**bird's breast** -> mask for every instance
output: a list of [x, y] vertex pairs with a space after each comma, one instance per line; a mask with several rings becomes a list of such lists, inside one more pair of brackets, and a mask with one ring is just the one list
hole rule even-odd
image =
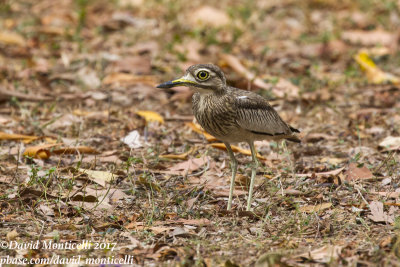
[[228, 98], [210, 95], [203, 96], [199, 94], [195, 94], [193, 97], [193, 112], [196, 118], [199, 123], [206, 131], [219, 139], [223, 140], [227, 140], [229, 136], [238, 127], [235, 118], [236, 111], [235, 110], [235, 106], [230, 102]]

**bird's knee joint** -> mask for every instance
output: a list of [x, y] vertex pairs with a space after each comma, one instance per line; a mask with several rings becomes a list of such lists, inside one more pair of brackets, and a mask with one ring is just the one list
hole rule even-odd
[[232, 166], [237, 167], [238, 166], [238, 162], [235, 160], [236, 161], [232, 162]]
[[232, 160], [231, 165], [232, 169], [236, 169], [238, 165], [238, 163], [236, 159], [234, 160]]
[[253, 168], [257, 169], [260, 165], [258, 160], [255, 160], [252, 165]]

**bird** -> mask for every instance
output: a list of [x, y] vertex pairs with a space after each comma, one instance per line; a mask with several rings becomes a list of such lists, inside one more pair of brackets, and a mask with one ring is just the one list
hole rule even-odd
[[252, 197], [256, 172], [259, 165], [257, 158], [257, 153], [254, 145], [254, 141], [261, 140], [280, 140], [285, 139], [293, 142], [300, 143], [301, 141], [296, 134], [300, 131], [286, 123], [264, 97], [254, 92], [237, 88], [227, 85], [226, 77], [222, 70], [217, 66], [212, 64], [197, 64], [189, 67], [184, 75], [180, 78], [159, 84], [156, 88], [171, 88], [177, 86], [187, 86], [194, 90], [192, 98], [192, 110], [196, 119], [203, 129], [224, 143], [230, 158], [232, 174], [230, 182], [230, 186], [227, 210], [231, 210], [234, 185], [238, 164], [231, 147], [231, 143], [247, 142], [250, 147], [252, 158], [251, 176], [246, 210], [250, 212], [252, 201]]

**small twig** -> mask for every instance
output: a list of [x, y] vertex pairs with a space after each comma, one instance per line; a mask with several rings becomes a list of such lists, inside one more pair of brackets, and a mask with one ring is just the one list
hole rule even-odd
[[374, 173], [378, 173], [385, 164], [396, 155], [396, 151], [390, 151], [390, 153], [388, 155], [382, 162], [373, 172]]
[[[10, 184], [12, 184], [17, 176], [18, 172], [19, 165], [20, 155], [20, 148], [21, 144], [19, 141], [18, 145], [17, 160], [16, 167], [15, 171], [14, 176], [11, 181]], [[19, 182], [18, 185], [19, 187]]]
[[279, 179], [279, 183], [281, 188], [281, 194], [283, 198], [284, 195], [283, 185], [281, 179]]
[[108, 113], [107, 116], [108, 114], [107, 119], [107, 123], [111, 122], [110, 121], [111, 108], [112, 102], [112, 95], [108, 93], [107, 104], [108, 104], [107, 109]]
[[41, 231], [40, 231], [38, 240], [40, 241], [42, 236], [45, 224], [42, 220], [42, 224]]
[[320, 228], [319, 218], [316, 212], [314, 212], [315, 217], [317, 221], [317, 229], [316, 233], [315, 238], [319, 237], [317, 236], [321, 237]]
[[369, 207], [369, 204], [363, 196], [358, 185], [354, 185], [354, 187], [357, 191], [361, 198], [363, 200], [367, 207]]
[[27, 101], [31, 101], [35, 102], [36, 101], [50, 101], [55, 100], [53, 99], [55, 98], [51, 97], [42, 96], [38, 94], [26, 94], [14, 91], [8, 90], [4, 88], [0, 87], [0, 96], [5, 96], [6, 98], [10, 98], [15, 97], [22, 100]]

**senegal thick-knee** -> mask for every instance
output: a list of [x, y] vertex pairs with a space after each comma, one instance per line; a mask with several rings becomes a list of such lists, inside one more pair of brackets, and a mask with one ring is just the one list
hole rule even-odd
[[209, 133], [224, 142], [231, 160], [232, 174], [227, 210], [230, 210], [232, 205], [232, 198], [235, 178], [237, 170], [237, 161], [231, 148], [230, 143], [243, 142], [247, 142], [251, 150], [253, 163], [247, 205], [247, 210], [250, 210], [256, 172], [258, 165], [257, 155], [254, 145], [254, 141], [267, 139], [272, 140], [277, 140], [284, 139], [295, 142], [301, 142], [295, 134], [299, 131], [286, 123], [278, 114], [266, 99], [256, 93], [239, 89], [227, 85], [225, 76], [219, 67], [211, 64], [200, 64], [189, 67], [183, 77], [157, 85], [158, 88], [170, 88], [176, 86], [189, 86], [195, 90], [193, 97], [193, 113], [200, 125]]

